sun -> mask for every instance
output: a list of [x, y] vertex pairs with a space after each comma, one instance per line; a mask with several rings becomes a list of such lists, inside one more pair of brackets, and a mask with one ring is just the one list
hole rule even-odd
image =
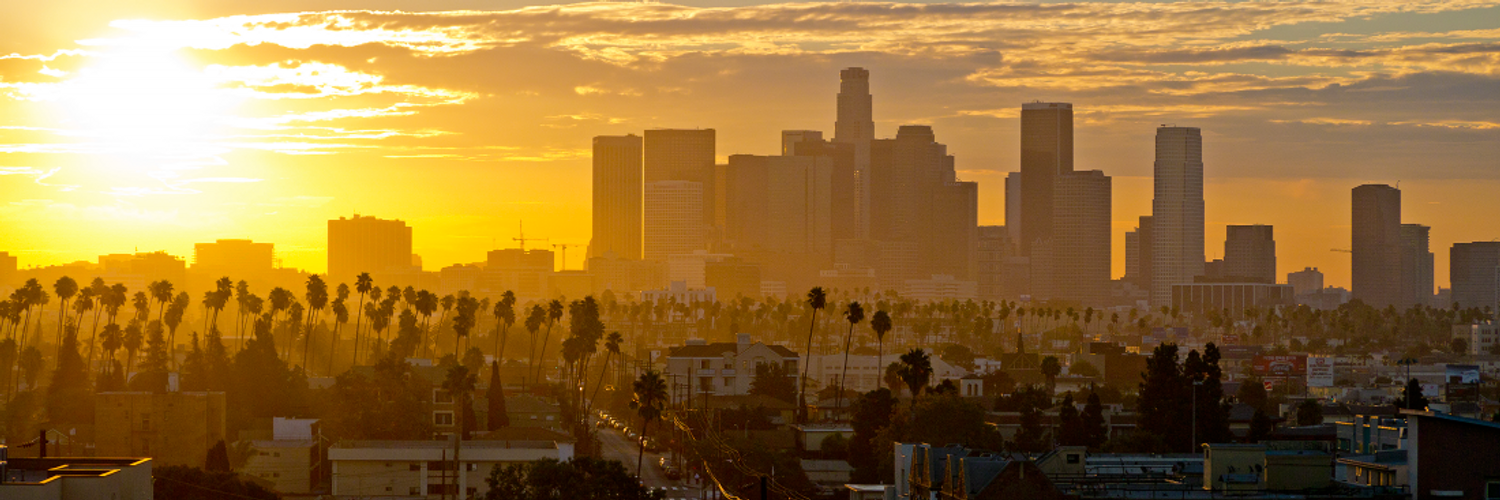
[[239, 100], [233, 92], [224, 88], [169, 47], [123, 44], [103, 48], [93, 64], [80, 70], [56, 88], [51, 100], [59, 104], [64, 128], [79, 141], [104, 148], [109, 155], [137, 155], [145, 157], [189, 156], [210, 148], [223, 132]]

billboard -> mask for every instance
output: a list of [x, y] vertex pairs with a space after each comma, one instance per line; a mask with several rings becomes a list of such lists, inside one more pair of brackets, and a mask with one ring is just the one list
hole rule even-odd
[[1307, 372], [1307, 355], [1257, 355], [1254, 359], [1252, 367], [1254, 373], [1261, 377], [1275, 377], [1280, 378], [1305, 376]]
[[1480, 381], [1480, 371], [1478, 365], [1464, 365], [1448, 364], [1445, 371], [1445, 399], [1448, 403], [1463, 401], [1477, 401]]
[[1309, 356], [1306, 361], [1307, 387], [1333, 387], [1335, 378], [1334, 375], [1334, 358], [1327, 356]]

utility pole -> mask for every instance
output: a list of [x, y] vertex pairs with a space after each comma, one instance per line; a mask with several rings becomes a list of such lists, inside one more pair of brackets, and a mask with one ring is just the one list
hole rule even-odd
[[1191, 432], [1192, 440], [1191, 445], [1195, 448], [1194, 452], [1197, 453], [1199, 446], [1196, 436], [1197, 428], [1197, 414], [1196, 395], [1197, 387], [1203, 384], [1203, 380], [1198, 380], [1196, 376], [1192, 382], [1192, 434]]

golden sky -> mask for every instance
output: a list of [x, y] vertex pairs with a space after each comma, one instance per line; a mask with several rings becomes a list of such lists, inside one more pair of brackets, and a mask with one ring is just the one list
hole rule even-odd
[[[781, 129], [832, 130], [840, 67], [870, 68], [878, 137], [892, 136], [900, 124], [930, 124], [956, 158], [961, 178], [981, 182], [981, 224], [1003, 224], [1003, 176], [1019, 167], [1018, 104], [1035, 99], [1075, 103], [1077, 169], [1100, 169], [1114, 177], [1115, 275], [1123, 274], [1123, 233], [1150, 210], [1152, 135], [1160, 123], [1204, 128], [1209, 258], [1222, 254], [1223, 224], [1275, 224], [1281, 273], [1319, 266], [1333, 285], [1348, 285], [1349, 247], [1349, 189], [1364, 182], [1402, 183], [1405, 221], [1431, 225], [1438, 283], [1446, 286], [1449, 244], [1500, 238], [1500, 7], [1493, 1], [1412, 1], [1187, 3], [757, 3], [747, 0], [646, 3], [537, 4], [513, 1], [190, 1], [100, 2], [63, 0], [0, 4], [0, 249], [19, 256], [22, 267], [92, 259], [99, 254], [159, 249], [190, 257], [193, 243], [233, 237], [273, 242], [285, 265], [323, 272], [325, 220], [355, 213], [408, 220], [427, 269], [482, 260], [486, 250], [510, 245], [521, 219], [532, 236], [581, 245], [589, 239], [589, 138], [661, 127], [716, 127], [719, 153], [774, 154]], [[574, 251], [568, 265], [579, 268], [583, 251]]]

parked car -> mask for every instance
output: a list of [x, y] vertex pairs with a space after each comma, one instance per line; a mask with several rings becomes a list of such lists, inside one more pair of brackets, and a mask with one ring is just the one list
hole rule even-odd
[[668, 467], [664, 469], [664, 474], [667, 479], [674, 481], [682, 479], [683, 475], [681, 471], [674, 467]]

